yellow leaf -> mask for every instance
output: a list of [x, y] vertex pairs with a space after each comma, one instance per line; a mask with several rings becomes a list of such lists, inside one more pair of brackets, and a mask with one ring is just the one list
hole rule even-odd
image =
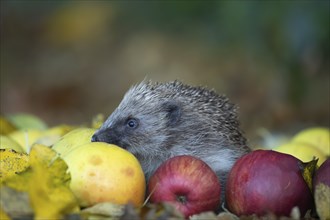
[[68, 187], [68, 183], [70, 179], [70, 175], [66, 172], [67, 166], [63, 160], [59, 158], [56, 152], [46, 146], [40, 145], [33, 145], [30, 154], [30, 161], [33, 172], [29, 184], [29, 192], [31, 204], [35, 212], [35, 218], [54, 219], [60, 218], [65, 214], [74, 212], [79, 210], [76, 199], [72, 192]]
[[3, 220], [10, 220], [9, 216], [3, 211], [2, 207], [0, 207], [0, 219]]
[[11, 176], [5, 179], [2, 183], [2, 185], [7, 186], [18, 191], [25, 192], [27, 192], [29, 187], [28, 183], [30, 180], [31, 172], [32, 174], [30, 167], [27, 168], [27, 169], [22, 172], [17, 174], [18, 175]]
[[[3, 185], [19, 191], [27, 192], [31, 206], [34, 212], [35, 219], [58, 219], [67, 214], [75, 212], [79, 210], [78, 204], [74, 195], [69, 188], [70, 174], [66, 172], [68, 167], [62, 159], [58, 157], [58, 154], [47, 146], [37, 144], [32, 146], [31, 151], [28, 158], [30, 167], [23, 172], [5, 179]], [[5, 203], [10, 202], [8, 200], [3, 202]]]
[[5, 118], [2, 116], [0, 116], [0, 134], [5, 135], [6, 135], [16, 130], [16, 127]]
[[6, 179], [10, 177], [14, 176], [18, 173], [23, 171], [27, 169], [29, 165], [29, 160], [27, 155], [23, 153], [19, 153], [14, 151], [15, 150], [7, 149], [0, 149], [0, 183], [1, 183]]
[[0, 134], [0, 149], [12, 149], [16, 151], [17, 152], [24, 152], [24, 149], [15, 141], [7, 136], [3, 135]]
[[302, 174], [305, 181], [310, 189], [311, 190], [312, 190], [312, 186], [313, 178], [315, 171], [317, 167], [318, 159], [314, 159], [306, 163], [303, 163], [302, 166]]
[[33, 129], [25, 129], [21, 130], [17, 130], [9, 134], [8, 137], [9, 137], [18, 143], [23, 149], [26, 153], [29, 153], [32, 145], [41, 137], [42, 137], [42, 133], [43, 134], [41, 130]]

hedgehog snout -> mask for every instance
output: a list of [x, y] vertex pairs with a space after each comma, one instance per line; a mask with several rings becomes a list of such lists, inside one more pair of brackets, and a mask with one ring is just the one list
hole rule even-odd
[[110, 139], [113, 139], [109, 137], [108, 132], [100, 130], [96, 132], [95, 132], [91, 138], [91, 141], [94, 142], [105, 142], [109, 143], [113, 140]]
[[97, 134], [94, 134], [91, 138], [91, 142], [100, 142], [99, 138]]
[[103, 130], [100, 130], [94, 133], [92, 137], [91, 136], [91, 141], [94, 142], [105, 142], [111, 144], [117, 145], [125, 149], [126, 149], [126, 145], [125, 147], [124, 144], [123, 145], [121, 139], [122, 135], [116, 134], [118, 133], [113, 130], [107, 129]]

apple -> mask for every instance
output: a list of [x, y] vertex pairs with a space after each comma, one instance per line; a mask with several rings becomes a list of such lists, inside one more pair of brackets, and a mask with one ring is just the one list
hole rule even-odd
[[322, 163], [318, 170], [317, 170], [313, 179], [313, 183], [314, 189], [316, 185], [322, 183], [330, 187], [330, 158], [329, 158], [324, 162]]
[[330, 219], [330, 208], [329, 210], [330, 204], [330, 158], [329, 158], [322, 164], [316, 172], [313, 181], [314, 198], [316, 211], [320, 219]]
[[89, 207], [104, 202], [109, 202], [122, 205], [130, 203], [139, 208], [143, 203], [145, 196], [146, 183], [144, 174], [139, 162], [135, 156], [129, 152], [115, 145], [102, 142], [91, 142], [77, 147], [68, 153], [63, 158], [68, 166], [68, 171], [71, 175], [70, 188], [75, 195], [81, 207]]
[[294, 142], [301, 143], [307, 143], [312, 145], [319, 149], [325, 156], [330, 156], [330, 129], [325, 127], [310, 127], [312, 128], [308, 128], [301, 131], [292, 138], [293, 143]]
[[236, 161], [229, 174], [226, 185], [226, 203], [230, 211], [239, 216], [255, 214], [261, 216], [268, 213], [272, 213], [278, 216], [290, 216], [292, 209], [297, 206], [299, 208], [301, 216], [304, 216], [307, 211], [313, 207], [313, 200], [312, 193], [304, 179], [302, 172], [302, 161], [290, 155], [270, 150], [256, 150], [245, 155]]
[[280, 152], [285, 154], [289, 154], [299, 159], [304, 162], [308, 162], [312, 160], [313, 160], [314, 157], [319, 159], [318, 160], [317, 164], [320, 165], [326, 160], [326, 155], [316, 147], [314, 145], [304, 142], [290, 142], [283, 144], [273, 149], [275, 151]]
[[81, 127], [74, 129], [62, 136], [59, 141], [55, 143], [52, 147], [53, 151], [54, 150], [63, 158], [73, 150], [79, 147], [84, 144], [87, 144], [91, 143], [91, 138], [94, 133], [95, 133], [96, 129], [92, 128], [84, 127]]
[[150, 196], [150, 201], [153, 203], [159, 203], [163, 202], [172, 204], [178, 210], [186, 217], [206, 211], [214, 211], [220, 207], [220, 200], [221, 188], [219, 179], [213, 170], [204, 162], [196, 157], [185, 155], [176, 156], [169, 159], [159, 166], [151, 177], [148, 184], [148, 189]]

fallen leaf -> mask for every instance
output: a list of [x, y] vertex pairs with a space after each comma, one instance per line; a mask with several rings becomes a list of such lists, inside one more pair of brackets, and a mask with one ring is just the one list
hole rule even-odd
[[0, 189], [0, 195], [1, 193], [0, 202], [1, 208], [6, 214], [12, 218], [22, 218], [28, 216], [32, 216], [33, 214], [33, 210], [31, 206], [29, 201], [29, 197], [27, 192], [21, 192], [6, 186], [2, 186]]
[[83, 215], [88, 216], [88, 219], [95, 217], [101, 217], [101, 216], [105, 217], [118, 218], [122, 216], [124, 212], [124, 205], [120, 205], [107, 202], [103, 202], [105, 203], [99, 203], [91, 207], [86, 208], [81, 211]]
[[[148, 204], [139, 209], [136, 209], [141, 219], [184, 219], [184, 218], [183, 214], [178, 211], [174, 206], [168, 203], [160, 203], [158, 204]], [[130, 218], [126, 218], [124, 219], [128, 219]]]
[[239, 218], [235, 215], [231, 213], [227, 212], [222, 212], [218, 214], [218, 220], [238, 220]]
[[5, 117], [1, 116], [0, 117], [0, 134], [2, 135], [6, 135], [16, 130], [17, 128], [10, 122]]
[[29, 193], [31, 204], [35, 212], [35, 218], [54, 219], [60, 218], [65, 214], [74, 212], [79, 210], [75, 196], [69, 188], [70, 175], [66, 172], [67, 166], [63, 160], [59, 157], [55, 151], [45, 146], [37, 144], [38, 145], [33, 145], [30, 154], [30, 162], [32, 170], [33, 171], [29, 183]]
[[317, 165], [318, 159], [313, 159], [312, 161], [305, 163], [302, 164], [303, 168], [302, 169], [302, 174], [304, 179], [311, 191], [312, 191], [313, 178], [315, 171], [317, 167]]
[[33, 129], [44, 130], [47, 128], [47, 124], [40, 118], [35, 115], [26, 113], [19, 113], [15, 114], [12, 114], [7, 116], [8, 121], [10, 121], [16, 128], [21, 129]]
[[314, 196], [315, 202], [316, 210], [320, 219], [323, 220], [330, 219], [330, 187], [322, 183], [318, 183], [320, 184], [316, 185], [315, 190]]
[[5, 213], [1, 207], [0, 208], [0, 219], [3, 220], [10, 220], [9, 216]]
[[[213, 212], [203, 212], [203, 213], [192, 215], [194, 216], [189, 217], [190, 220], [202, 220], [206, 219], [211, 220], [218, 220], [221, 218], [218, 216]], [[230, 220], [234, 220], [232, 219], [227, 219]]]
[[[79, 207], [75, 197], [69, 187], [70, 174], [66, 172], [68, 168], [66, 164], [58, 155], [54, 150], [46, 146], [36, 144], [32, 146], [28, 159], [30, 167], [22, 172], [5, 179], [3, 185], [19, 191], [27, 193], [31, 206], [34, 212], [34, 218], [39, 219], [59, 219], [65, 215], [79, 211]], [[9, 197], [1, 202], [7, 203], [9, 198]], [[6, 212], [11, 216], [12, 212]]]
[[9, 178], [27, 169], [29, 165], [29, 159], [27, 154], [23, 153], [19, 153], [11, 149], [0, 149], [0, 183], [1, 183], [8, 178]]

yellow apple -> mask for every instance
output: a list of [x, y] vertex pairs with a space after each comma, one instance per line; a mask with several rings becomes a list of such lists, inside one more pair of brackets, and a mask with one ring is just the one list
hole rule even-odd
[[144, 199], [146, 186], [144, 174], [139, 162], [131, 153], [117, 146], [99, 142], [93, 142], [79, 146], [67, 154], [63, 158], [68, 165], [68, 170], [71, 175], [71, 181], [70, 186], [82, 207], [86, 207], [103, 202], [109, 202], [117, 204], [124, 204], [131, 203], [137, 207], [142, 205]]
[[330, 156], [330, 132], [329, 128], [317, 127], [313, 127], [315, 128], [311, 128], [303, 130], [297, 134], [291, 139], [293, 140], [291, 141], [300, 143], [301, 142], [311, 144], [313, 145], [325, 154], [325, 155]]
[[308, 162], [312, 160], [314, 157], [319, 159], [318, 161], [318, 165], [321, 165], [326, 159], [326, 155], [313, 145], [306, 143], [289, 142], [278, 147], [273, 149], [274, 150], [283, 153], [289, 154], [296, 157], [297, 158], [304, 162]]
[[96, 129], [92, 128], [82, 127], [81, 128], [77, 128], [73, 130], [72, 130], [60, 138], [60, 140], [53, 145], [52, 149], [53, 149], [63, 157], [72, 150], [79, 146], [83, 144], [90, 143], [91, 143], [91, 139], [92, 135], [96, 132]]

